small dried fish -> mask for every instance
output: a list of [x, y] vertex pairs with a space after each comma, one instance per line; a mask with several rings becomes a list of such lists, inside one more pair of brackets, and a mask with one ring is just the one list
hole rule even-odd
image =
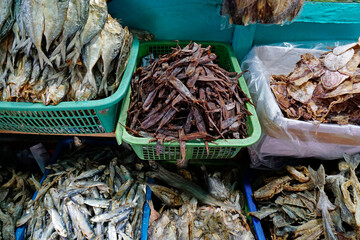
[[[212, 204], [208, 205], [202, 200], [199, 203], [196, 198], [201, 199], [197, 194], [208, 194], [204, 191], [201, 193], [194, 193], [199, 191], [188, 192], [196, 197], [191, 199], [186, 193], [176, 194], [174, 190], [170, 190], [168, 187], [156, 185], [151, 185], [152, 189], [155, 186], [160, 190], [165, 189], [165, 194], [171, 191], [173, 196], [180, 196], [184, 201], [179, 209], [173, 207], [175, 205], [168, 205], [164, 211], [153, 219], [148, 228], [148, 239], [240, 239], [246, 239], [248, 240], [255, 239], [243, 214], [243, 204], [240, 191], [231, 187], [237, 180], [237, 175], [231, 171], [223, 174], [219, 172], [212, 172], [205, 178], [216, 179], [222, 182], [221, 186], [214, 186], [214, 184], [210, 184], [210, 192], [217, 196], [223, 195], [223, 189], [228, 193], [223, 200], [229, 207], [220, 207]], [[179, 178], [179, 182], [176, 187], [179, 190], [184, 190], [184, 186], [195, 183], [191, 182], [184, 182], [184, 180]], [[159, 191], [157, 195], [166, 205], [169, 201], [163, 198]], [[156, 210], [152, 207], [153, 216], [156, 215]], [[173, 186], [172, 181], [163, 181]], [[196, 179], [200, 176], [192, 176], [191, 179]], [[170, 172], [165, 174], [177, 175]]]
[[[25, 213], [18, 223], [27, 223], [25, 239], [32, 239], [36, 237], [40, 239], [50, 239], [54, 233], [63, 238], [76, 239], [105, 239], [109, 236], [115, 238], [120, 231], [124, 231], [124, 237], [130, 237], [134, 239], [140, 239], [142, 222], [141, 221], [145, 199], [146, 187], [144, 178], [145, 174], [136, 170], [136, 159], [124, 157], [129, 155], [128, 151], [120, 151], [115, 147], [88, 146], [85, 142], [81, 148], [75, 149], [60, 156], [58, 162], [47, 167], [50, 171], [41, 186], [35, 199], [27, 204]], [[108, 184], [114, 182], [113, 191]], [[128, 178], [128, 182], [123, 181], [122, 177]], [[84, 162], [85, 158], [93, 160]], [[116, 169], [120, 169], [122, 178], [119, 173]], [[7, 184], [12, 185], [13, 180]], [[121, 190], [122, 194], [118, 194]]]
[[[0, 239], [15, 239], [15, 228], [19, 226], [18, 223], [24, 223], [32, 217], [31, 211], [25, 213], [26, 218], [20, 218], [24, 213], [24, 209], [27, 203], [31, 201], [31, 197], [36, 189], [32, 186], [32, 182], [38, 182], [41, 177], [38, 172], [29, 173], [35, 169], [33, 168], [29, 169], [27, 165], [25, 169], [20, 166], [13, 167], [13, 164], [9, 164], [9, 162], [3, 162], [0, 166], [0, 235]], [[3, 154], [2, 150], [0, 154]], [[19, 171], [24, 170], [26, 171]]]

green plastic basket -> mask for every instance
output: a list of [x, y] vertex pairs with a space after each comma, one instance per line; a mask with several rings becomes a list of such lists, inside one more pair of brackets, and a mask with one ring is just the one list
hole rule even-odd
[[73, 102], [62, 102], [55, 106], [50, 105], [46, 106], [41, 103], [9, 102], [0, 102], [0, 130], [5, 130], [34, 133], [57, 134], [88, 134], [105, 133], [114, 131], [118, 114], [119, 114], [120, 102], [124, 96], [129, 86], [134, 69], [136, 64], [136, 60], [139, 49], [139, 42], [134, 36], [134, 38], [127, 66], [122, 78], [120, 85], [114, 94], [104, 99], [96, 100]]
[[[253, 116], [248, 117], [247, 122], [249, 137], [244, 139], [237, 139], [217, 140], [213, 143], [209, 143], [209, 153], [208, 155], [203, 140], [186, 141], [186, 159], [220, 159], [233, 158], [239, 152], [241, 148], [254, 144], [260, 138], [261, 130], [260, 124], [253, 105], [247, 103], [246, 106]], [[129, 134], [122, 125], [126, 125], [127, 113], [130, 101], [131, 86], [122, 104], [119, 121], [115, 134], [119, 145], [124, 141], [131, 145], [138, 157], [144, 160], [176, 160], [181, 158], [179, 142], [167, 142], [163, 144], [163, 153], [156, 154], [156, 142], [149, 143], [150, 138], [135, 137]], [[229, 45], [223, 43], [213, 42], [197, 42], [204, 46], [211, 45], [211, 51], [215, 53], [218, 57], [218, 64], [223, 68], [229, 71], [241, 73], [240, 67], [233, 50]], [[170, 53], [177, 43], [174, 41], [159, 41], [155, 42], [149, 42], [141, 43], [137, 60], [137, 66], [140, 66], [140, 62], [143, 57], [149, 54], [149, 52], [153, 53], [155, 57], [165, 54]], [[249, 91], [243, 77], [240, 77], [239, 83], [242, 90], [250, 97]], [[178, 43], [183, 47], [190, 42], [182, 41]]]

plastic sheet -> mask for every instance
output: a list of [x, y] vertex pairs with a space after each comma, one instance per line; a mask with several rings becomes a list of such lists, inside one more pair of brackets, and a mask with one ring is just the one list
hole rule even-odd
[[341, 158], [345, 152], [350, 154], [360, 152], [360, 126], [352, 125], [322, 124], [285, 118], [270, 88], [270, 76], [273, 74], [283, 74], [287, 75], [295, 69], [295, 64], [299, 61], [301, 54], [310, 53], [317, 57], [329, 47], [350, 43], [349, 41], [336, 42], [335, 41], [319, 43], [313, 42], [291, 43], [285, 43], [274, 45], [254, 47], [246, 57], [242, 65], [242, 70], [250, 70], [245, 76], [251, 95], [256, 106], [256, 110], [262, 127], [263, 133], [259, 141], [255, 144], [249, 147], [252, 163], [252, 167], [258, 168], [262, 166], [270, 168], [277, 168], [283, 165], [286, 157], [305, 158], [313, 157], [325, 160], [331, 160]]

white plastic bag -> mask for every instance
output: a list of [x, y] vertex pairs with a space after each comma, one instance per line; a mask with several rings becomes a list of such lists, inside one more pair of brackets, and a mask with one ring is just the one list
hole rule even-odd
[[341, 158], [345, 152], [350, 154], [360, 152], [360, 126], [352, 125], [322, 124], [297, 120], [289, 119], [284, 116], [270, 88], [270, 76], [273, 74], [283, 74], [287, 75], [294, 70], [295, 64], [299, 61], [301, 54], [310, 53], [317, 57], [326, 50], [326, 46], [333, 47], [349, 43], [347, 40], [342, 42], [334, 42], [318, 43], [314, 42], [294, 43], [285, 43], [274, 45], [254, 47], [249, 53], [242, 64], [242, 70], [250, 70], [245, 76], [262, 128], [263, 133], [261, 138], [258, 142], [249, 148], [253, 167], [265, 166], [271, 168], [276, 168], [282, 164], [278, 156], [286, 157], [305, 158], [313, 157], [325, 160], [331, 160]]

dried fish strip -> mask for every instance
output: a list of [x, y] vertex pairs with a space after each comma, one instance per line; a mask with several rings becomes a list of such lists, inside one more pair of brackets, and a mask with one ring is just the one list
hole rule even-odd
[[[203, 48], [201, 44], [191, 43], [183, 48], [176, 46], [171, 53], [159, 57], [148, 66], [138, 68], [133, 77], [131, 85], [132, 89], [131, 102], [128, 112], [127, 125], [131, 128], [133, 133], [145, 132], [152, 135], [154, 139], [163, 139], [171, 136], [171, 141], [176, 140], [180, 141], [182, 160], [185, 156], [186, 139], [192, 139], [191, 133], [204, 140], [206, 145], [210, 141], [221, 138], [227, 139], [236, 138], [244, 138], [248, 137], [246, 122], [250, 113], [244, 105], [251, 101], [239, 87], [238, 80], [242, 74], [228, 72], [214, 63], [216, 55], [210, 52], [210, 46]], [[158, 146], [158, 154], [161, 150], [161, 145]]]

